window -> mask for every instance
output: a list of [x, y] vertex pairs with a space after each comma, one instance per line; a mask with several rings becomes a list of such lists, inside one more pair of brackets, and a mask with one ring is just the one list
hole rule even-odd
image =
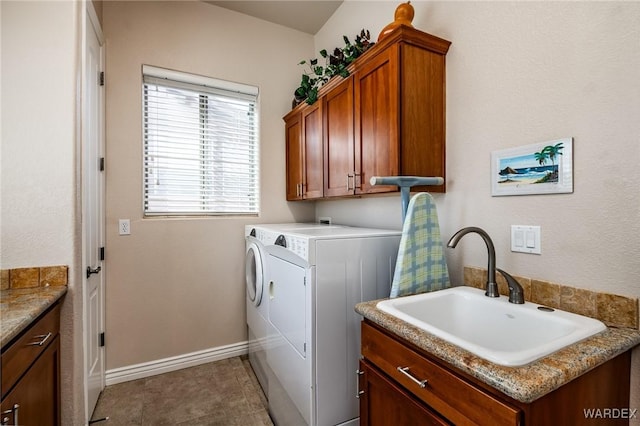
[[144, 65], [143, 70], [143, 128], [144, 150], [143, 154], [144, 208], [145, 215], [205, 215], [228, 214], [256, 214], [259, 210], [259, 166], [257, 96], [259, 90], [255, 87], [162, 69]]

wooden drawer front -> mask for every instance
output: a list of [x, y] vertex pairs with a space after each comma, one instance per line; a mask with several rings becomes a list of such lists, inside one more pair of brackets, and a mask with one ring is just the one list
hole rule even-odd
[[1, 381], [3, 398], [16, 382], [36, 359], [48, 346], [55, 338], [59, 334], [60, 312], [60, 305], [56, 304], [51, 310], [38, 320], [31, 325], [27, 330], [22, 333], [21, 337], [4, 351], [1, 356], [2, 370], [2, 377]]
[[361, 361], [359, 370], [363, 372], [360, 388], [363, 392], [360, 397], [360, 426], [450, 426], [451, 424], [443, 419], [422, 403], [418, 401], [405, 390], [383, 375], [378, 373], [375, 367], [370, 366], [366, 361]]
[[[494, 425], [518, 425], [520, 420], [520, 411], [505, 404], [479, 388], [439, 366], [380, 331], [363, 322], [362, 327], [362, 355], [403, 386], [414, 395], [426, 403], [435, 410], [457, 425], [489, 424]], [[415, 381], [427, 381], [423, 388]], [[399, 368], [407, 369], [402, 373]], [[409, 375], [417, 380], [412, 380]]]

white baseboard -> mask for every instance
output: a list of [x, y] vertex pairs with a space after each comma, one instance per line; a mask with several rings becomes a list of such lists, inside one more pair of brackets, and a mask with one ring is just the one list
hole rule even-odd
[[248, 341], [237, 343], [204, 350], [144, 363], [107, 370], [105, 376], [106, 386], [143, 378], [178, 370], [228, 358], [248, 354]]

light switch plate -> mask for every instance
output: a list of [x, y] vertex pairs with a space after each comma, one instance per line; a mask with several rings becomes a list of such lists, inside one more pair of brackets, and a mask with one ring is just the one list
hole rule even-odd
[[511, 225], [511, 252], [518, 252], [536, 254], [541, 254], [541, 226]]

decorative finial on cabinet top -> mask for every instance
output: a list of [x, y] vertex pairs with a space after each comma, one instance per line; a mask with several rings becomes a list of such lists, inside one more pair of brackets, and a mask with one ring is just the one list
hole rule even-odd
[[413, 27], [412, 23], [411, 23], [414, 17], [414, 9], [409, 0], [405, 3], [401, 3], [396, 9], [394, 15], [394, 21], [383, 28], [378, 37], [378, 42], [386, 35], [401, 25], [407, 25], [405, 26]]

